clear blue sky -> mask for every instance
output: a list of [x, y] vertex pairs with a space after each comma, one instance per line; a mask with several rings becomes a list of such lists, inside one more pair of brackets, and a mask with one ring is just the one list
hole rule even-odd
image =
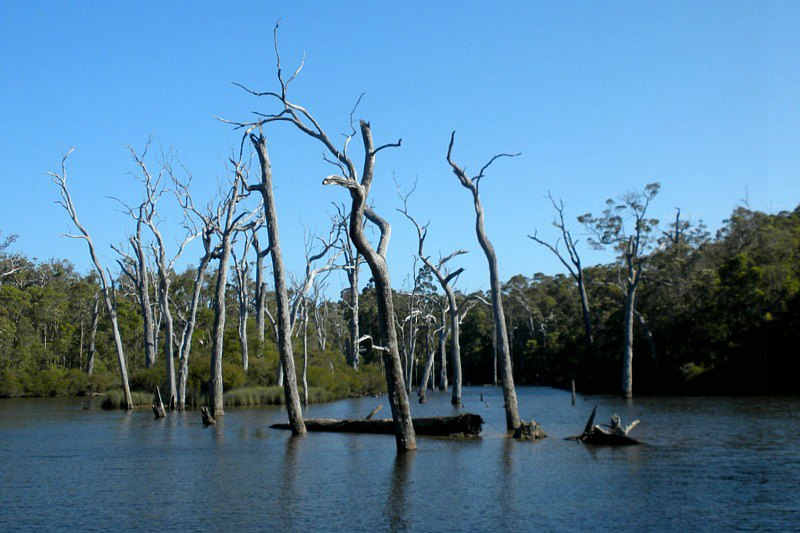
[[[652, 212], [666, 222], [678, 205], [691, 220], [703, 219], [713, 230], [745, 198], [751, 207], [772, 212], [794, 208], [800, 201], [800, 31], [799, 2], [564, 2], [508, 2], [294, 3], [254, 2], [223, 7], [217, 2], [23, 2], [8, 0], [0, 4], [0, 154], [3, 189], [0, 231], [20, 235], [13, 249], [39, 259], [68, 258], [84, 273], [90, 267], [84, 243], [60, 237], [71, 229], [46, 172], [58, 168], [61, 155], [71, 146], [78, 147], [70, 160], [70, 184], [82, 220], [93, 235], [105, 264], [114, 265], [109, 244], [123, 242], [132, 227], [107, 195], [135, 202], [142, 194], [126, 146], [141, 148], [152, 135], [153, 151], [174, 149], [194, 176], [195, 201], [206, 202], [227, 178], [226, 162], [240, 137], [213, 117], [246, 120], [252, 110], [275, 110], [273, 103], [255, 99], [230, 84], [236, 80], [258, 89], [276, 89], [271, 27], [280, 18], [283, 64], [294, 66], [306, 51], [305, 69], [292, 87], [293, 99], [311, 109], [331, 135], [346, 131], [348, 114], [359, 93], [367, 92], [357, 116], [371, 121], [377, 144], [403, 137], [402, 149], [380, 152], [372, 202], [393, 224], [390, 258], [394, 285], [403, 288], [416, 247], [416, 235], [399, 213], [393, 175], [405, 187], [419, 180], [410, 210], [422, 221], [432, 222], [426, 250], [434, 256], [462, 247], [471, 251], [458, 262], [467, 269], [458, 285], [463, 291], [487, 288], [486, 264], [475, 239], [471, 201], [444, 160], [450, 130], [457, 130], [455, 160], [475, 171], [497, 151], [520, 151], [521, 158], [498, 161], [481, 187], [488, 228], [500, 258], [502, 276], [562, 271], [554, 258], [525, 237], [537, 227], [542, 237], [555, 236], [547, 191], [565, 201], [570, 218], [587, 211], [600, 212], [605, 199], [659, 180], [663, 185]], [[322, 148], [285, 125], [268, 129], [285, 257], [289, 269], [299, 275], [303, 265], [303, 231], [325, 232], [332, 202], [348, 199], [344, 190], [320, 186], [330, 167], [321, 161]], [[164, 228], [177, 228], [176, 210], [164, 210]], [[609, 256], [586, 252], [588, 262], [607, 261]], [[195, 261], [198, 250], [190, 248], [182, 264]], [[174, 242], [180, 237], [175, 229], [167, 232]]]

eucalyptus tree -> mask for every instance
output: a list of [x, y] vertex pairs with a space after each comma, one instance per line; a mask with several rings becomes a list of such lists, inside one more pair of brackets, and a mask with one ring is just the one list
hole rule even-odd
[[[378, 146], [374, 144], [370, 124], [362, 120], [359, 125], [364, 153], [363, 169], [360, 177], [353, 160], [346, 150], [356, 133], [352, 120], [355, 109], [351, 112], [351, 129], [345, 138], [342, 148], [337, 148], [320, 124], [307, 108], [289, 101], [287, 94], [288, 87], [302, 69], [302, 63], [288, 79], [284, 79], [278, 50], [276, 25], [274, 29], [274, 35], [279, 91], [257, 92], [240, 85], [245, 91], [257, 96], [266, 96], [277, 101], [282, 108], [278, 113], [262, 115], [255, 121], [238, 125], [251, 129], [273, 122], [287, 122], [304, 134], [320, 142], [331, 157], [328, 161], [339, 169], [340, 174], [330, 175], [323, 179], [323, 185], [339, 185], [349, 192], [352, 201], [349, 220], [350, 236], [359, 252], [365, 259], [371, 270], [376, 287], [381, 339], [385, 345], [378, 348], [383, 354], [388, 396], [394, 422], [397, 449], [401, 452], [416, 449], [416, 441], [408, 399], [405, 389], [396, 333], [392, 291], [386, 255], [391, 229], [389, 224], [366, 204], [373, 180], [377, 153], [388, 148], [400, 146], [400, 140]], [[373, 247], [363, 230], [365, 217], [380, 229], [380, 237], [377, 247]], [[260, 144], [259, 137], [255, 136], [252, 140]], [[295, 377], [287, 375], [287, 380]]]
[[577, 219], [593, 233], [592, 244], [600, 249], [610, 246], [618, 253], [622, 269], [622, 281], [625, 294], [624, 313], [624, 338], [622, 360], [622, 393], [625, 398], [631, 398], [633, 394], [633, 328], [636, 315], [636, 297], [648, 258], [648, 253], [656, 242], [657, 219], [647, 217], [647, 212], [652, 200], [659, 192], [660, 184], [656, 182], [645, 185], [644, 191], [626, 193], [617, 200], [611, 199], [606, 200], [606, 208], [598, 218], [588, 212]]
[[64, 155], [61, 162], [61, 171], [49, 173], [59, 190], [60, 198], [57, 203], [66, 210], [72, 222], [80, 234], [68, 234], [67, 237], [85, 240], [87, 245], [90, 257], [100, 280], [104, 303], [112, 326], [112, 330], [119, 368], [125, 408], [130, 410], [134, 407], [129, 384], [127, 366], [122, 341], [119, 330], [116, 298], [113, 285], [106, 273], [97, 256], [93, 242], [90, 235], [83, 225], [79, 222], [78, 215], [67, 186], [67, 177], [66, 162], [74, 147]]
[[450, 362], [452, 366], [453, 380], [451, 403], [459, 408], [462, 404], [462, 372], [459, 337], [459, 310], [452, 282], [463, 272], [464, 268], [459, 268], [451, 272], [447, 270], [445, 265], [452, 259], [460, 255], [467, 253], [466, 250], [459, 249], [439, 259], [435, 264], [424, 252], [424, 243], [428, 233], [428, 224], [421, 226], [408, 211], [408, 199], [411, 193], [402, 196], [403, 208], [398, 210], [411, 222], [417, 231], [418, 241], [418, 256], [426, 266], [435, 276], [447, 298], [448, 304], [449, 327], [451, 334], [451, 351]]
[[551, 194], [547, 194], [556, 212], [556, 218], [552, 224], [559, 230], [567, 252], [568, 261], [559, 249], [559, 240], [552, 244], [539, 238], [536, 232], [528, 237], [537, 243], [551, 251], [566, 268], [577, 284], [581, 305], [584, 329], [587, 344], [590, 349], [594, 342], [590, 309], [586, 287], [585, 275], [580, 256], [577, 250], [577, 242], [567, 228], [564, 218], [564, 201], [555, 202]]
[[486, 233], [484, 225], [484, 214], [479, 194], [479, 186], [481, 181], [485, 176], [485, 171], [500, 157], [513, 157], [520, 154], [499, 153], [495, 155], [472, 177], [468, 176], [463, 168], [458, 166], [452, 159], [452, 152], [455, 136], [455, 130], [451, 134], [446, 158], [449, 165], [463, 187], [467, 189], [472, 194], [476, 220], [476, 230], [477, 238], [486, 256], [489, 268], [491, 300], [496, 334], [497, 350], [500, 357], [500, 371], [503, 390], [507, 430], [516, 430], [521, 424], [516, 393], [514, 383], [510, 350], [502, 299], [501, 282], [499, 276], [497, 257], [493, 246]]

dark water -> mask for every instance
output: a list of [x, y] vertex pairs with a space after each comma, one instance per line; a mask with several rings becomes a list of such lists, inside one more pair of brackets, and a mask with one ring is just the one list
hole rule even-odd
[[[198, 412], [171, 415], [155, 422], [149, 410], [131, 413], [84, 410], [80, 401], [10, 400], [0, 402], [0, 531], [302, 531], [507, 531], [610, 530], [659, 531], [800, 530], [800, 398], [644, 398], [628, 403], [612, 397], [581, 397], [573, 408], [566, 392], [543, 388], [519, 388], [521, 415], [538, 420], [552, 437], [538, 443], [520, 443], [502, 437], [504, 418], [500, 391], [490, 388], [465, 389], [465, 408], [486, 418], [483, 439], [464, 441], [418, 437], [419, 451], [397, 458], [392, 436], [314, 433], [298, 440], [267, 426], [286, 417], [278, 408], [230, 410], [217, 427], [203, 428]], [[594, 403], [603, 422], [615, 411], [627, 422], [639, 417], [642, 421], [632, 434], [649, 444], [630, 448], [594, 448], [561, 439], [580, 432]], [[383, 399], [368, 398], [310, 407], [307, 416], [363, 417]], [[426, 406], [413, 405], [415, 417], [453, 413], [448, 396], [434, 393]]]

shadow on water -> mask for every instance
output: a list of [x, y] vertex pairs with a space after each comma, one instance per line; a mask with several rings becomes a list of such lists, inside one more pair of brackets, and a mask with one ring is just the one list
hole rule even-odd
[[391, 473], [390, 489], [386, 506], [386, 512], [389, 518], [390, 528], [391, 531], [404, 531], [409, 529], [410, 523], [408, 516], [411, 510], [409, 496], [408, 498], [410, 480], [409, 480], [416, 455], [416, 452], [400, 453], [396, 455]]

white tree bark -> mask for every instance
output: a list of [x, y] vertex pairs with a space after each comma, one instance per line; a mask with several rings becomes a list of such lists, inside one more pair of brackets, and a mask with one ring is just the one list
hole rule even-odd
[[129, 384], [127, 368], [122, 341], [119, 330], [116, 308], [116, 302], [113, 291], [105, 272], [96, 255], [94, 245], [89, 233], [79, 221], [72, 199], [67, 187], [66, 161], [73, 148], [62, 158], [61, 167], [61, 173], [49, 173], [58, 187], [61, 198], [58, 202], [67, 212], [80, 235], [67, 235], [68, 237], [82, 239], [86, 241], [91, 259], [100, 278], [103, 298], [112, 326], [112, 332], [116, 349], [125, 406], [126, 409], [133, 409], [134, 406]]
[[484, 175], [485, 170], [499, 157], [510, 156], [514, 154], [498, 154], [491, 158], [489, 162], [484, 165], [476, 176], [469, 177], [451, 158], [455, 132], [452, 132], [447, 154], [447, 160], [461, 184], [471, 192], [476, 216], [476, 232], [478, 240], [486, 256], [489, 268], [492, 305], [495, 326], [497, 332], [496, 336], [498, 352], [500, 359], [501, 378], [503, 389], [507, 429], [512, 431], [518, 428], [521, 422], [518, 410], [518, 404], [513, 377], [510, 349], [502, 300], [501, 285], [497, 258], [493, 247], [485, 231], [483, 210], [479, 195], [479, 184]]

